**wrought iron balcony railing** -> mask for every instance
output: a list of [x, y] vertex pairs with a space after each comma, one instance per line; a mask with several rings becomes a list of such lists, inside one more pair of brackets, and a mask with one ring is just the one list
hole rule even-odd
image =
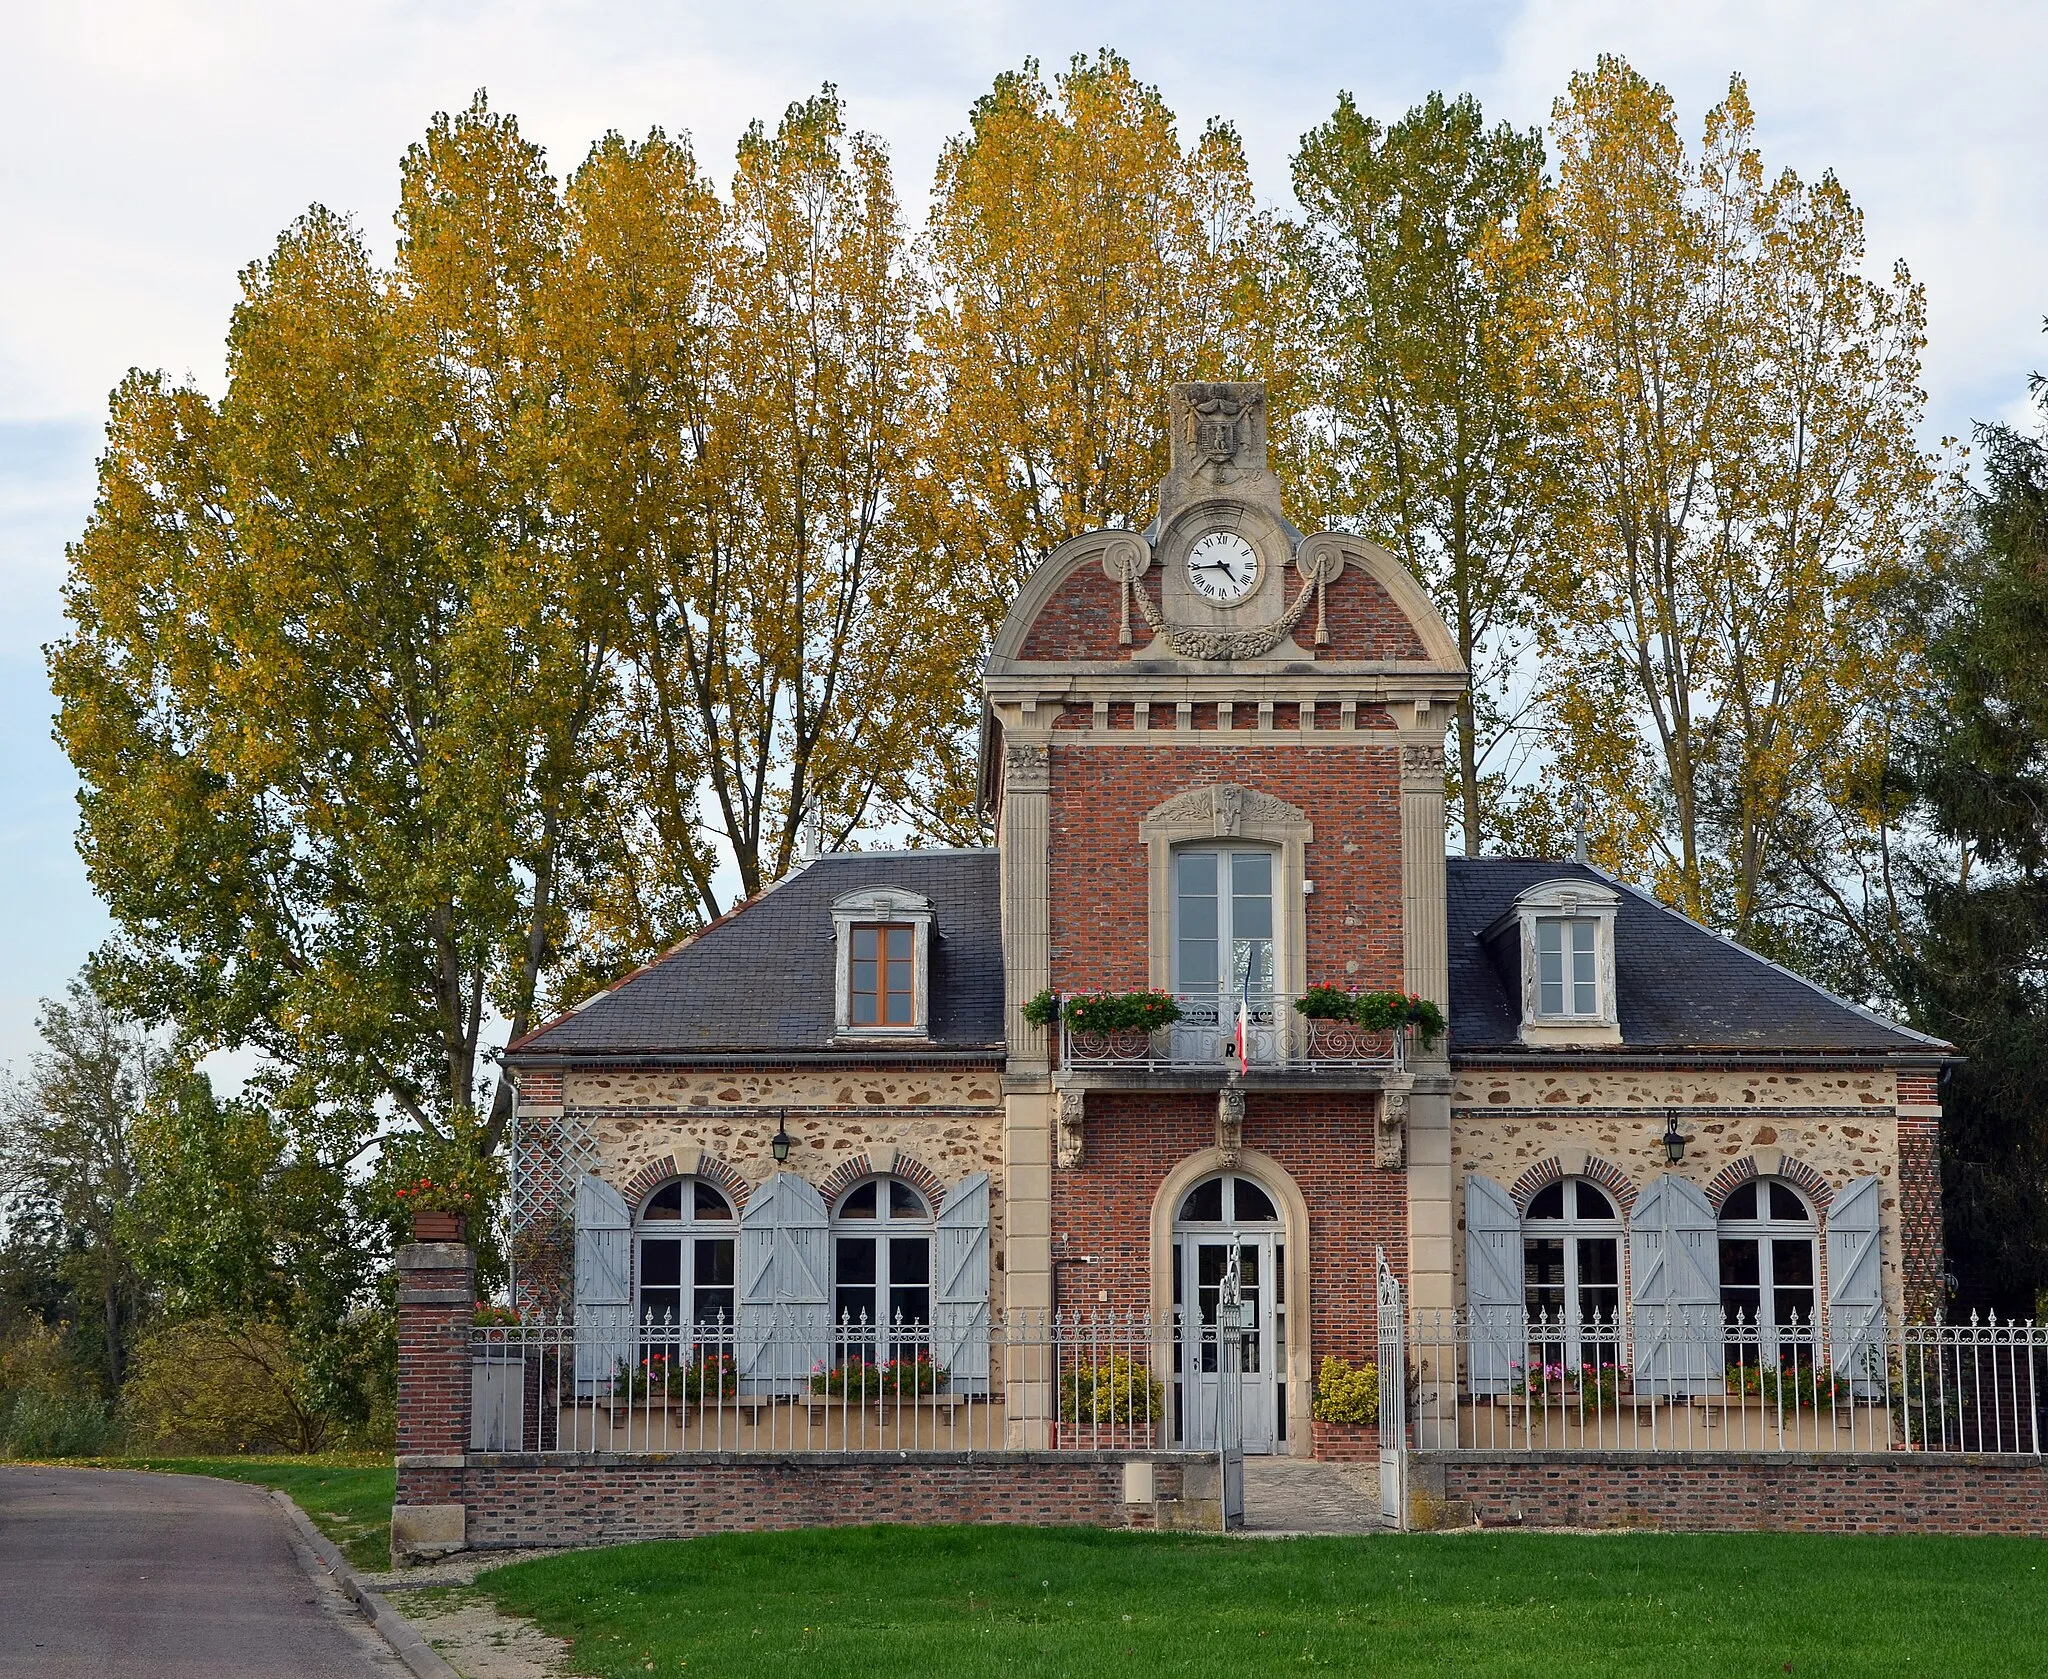
[[[1234, 1068], [1238, 1060], [1238, 1018], [1241, 999], [1235, 995], [1176, 993], [1173, 997], [1181, 1012], [1180, 1020], [1154, 1031], [1088, 1032], [1060, 1026], [1060, 1065], [1074, 1071], [1096, 1070], [1162, 1072]], [[1405, 1032], [1368, 1030], [1346, 1020], [1311, 1018], [1298, 1011], [1292, 993], [1254, 993], [1246, 1002], [1246, 1063], [1250, 1070], [1313, 1072], [1317, 1071], [1405, 1070]]]

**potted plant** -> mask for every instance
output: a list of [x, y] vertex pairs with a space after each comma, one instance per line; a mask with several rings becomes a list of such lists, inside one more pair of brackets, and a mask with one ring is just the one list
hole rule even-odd
[[1379, 1449], [1379, 1373], [1376, 1363], [1366, 1362], [1355, 1366], [1341, 1357], [1326, 1355], [1319, 1366], [1311, 1409], [1313, 1453], [1319, 1459], [1343, 1462], [1376, 1460]]
[[831, 1367], [821, 1362], [814, 1366], [809, 1380], [813, 1395], [846, 1401], [857, 1406], [889, 1400], [900, 1402], [934, 1394], [948, 1380], [949, 1372], [922, 1354], [909, 1358], [893, 1359], [879, 1364], [856, 1358]]
[[1151, 1446], [1155, 1429], [1166, 1421], [1164, 1385], [1128, 1356], [1117, 1353], [1101, 1364], [1067, 1369], [1060, 1378], [1060, 1425], [1055, 1446], [1084, 1447], [1110, 1442], [1142, 1448]]

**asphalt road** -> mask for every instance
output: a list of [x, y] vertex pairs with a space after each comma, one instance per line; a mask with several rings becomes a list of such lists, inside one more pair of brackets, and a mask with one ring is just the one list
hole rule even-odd
[[257, 1489], [195, 1477], [120, 1471], [0, 1466], [0, 1675], [86, 1679], [406, 1679], [407, 1671], [321, 1569], [309, 1576], [286, 1517], [274, 1501]]

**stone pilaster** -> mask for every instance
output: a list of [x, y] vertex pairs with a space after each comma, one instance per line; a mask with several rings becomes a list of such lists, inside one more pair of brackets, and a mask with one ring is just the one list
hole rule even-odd
[[1446, 904], [1444, 757], [1440, 736], [1436, 744], [1407, 744], [1402, 747], [1401, 803], [1402, 837], [1401, 875], [1405, 989], [1448, 1007]]
[[[1427, 1310], [1455, 1305], [1453, 1192], [1450, 1126], [1450, 1086], [1446, 1040], [1426, 1051], [1410, 1045], [1416, 1082], [1410, 1095], [1406, 1138], [1409, 1222], [1409, 1298], [1413, 1306]], [[1436, 743], [1407, 743], [1402, 750], [1402, 897], [1405, 988], [1448, 1009], [1444, 772], [1444, 757], [1440, 735]]]

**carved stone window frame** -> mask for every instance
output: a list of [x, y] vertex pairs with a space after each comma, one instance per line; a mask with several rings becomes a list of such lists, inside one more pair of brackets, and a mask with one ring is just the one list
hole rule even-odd
[[1305, 849], [1313, 840], [1313, 826], [1304, 811], [1272, 795], [1227, 782], [1189, 789], [1153, 808], [1139, 823], [1139, 836], [1148, 848], [1148, 982], [1155, 990], [1169, 990], [1172, 979], [1173, 902], [1173, 856], [1178, 847], [1195, 844], [1265, 845], [1276, 852], [1274, 889], [1275, 975], [1279, 990], [1297, 997], [1306, 987]]
[[[933, 916], [930, 900], [921, 894], [894, 887], [866, 887], [840, 896], [832, 905], [836, 949], [834, 1014], [835, 1036], [864, 1040], [930, 1039], [930, 956]], [[914, 931], [914, 976], [912, 1018], [907, 1025], [855, 1025], [850, 1022], [851, 994], [852, 932], [856, 925], [909, 925]]]
[[[1511, 908], [1484, 935], [1489, 942], [1510, 937], [1515, 940], [1519, 963], [1521, 1002], [1520, 1042], [1531, 1047], [1570, 1047], [1621, 1043], [1615, 963], [1615, 932], [1620, 896], [1613, 888], [1582, 878], [1563, 878], [1540, 882], [1519, 894]], [[1595, 927], [1594, 954], [1597, 1006], [1593, 1014], [1545, 1013], [1541, 1008], [1537, 945], [1537, 924], [1546, 921], [1591, 921]]]

